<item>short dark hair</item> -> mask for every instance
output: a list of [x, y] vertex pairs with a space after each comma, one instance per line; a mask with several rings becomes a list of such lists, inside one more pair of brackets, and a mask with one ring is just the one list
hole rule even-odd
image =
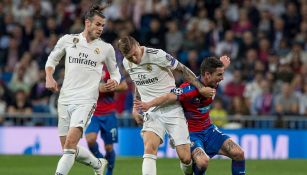
[[125, 56], [128, 54], [129, 54], [130, 50], [132, 49], [134, 45], [138, 44], [138, 43], [135, 38], [134, 38], [130, 36], [125, 36], [121, 38], [118, 41], [117, 46], [121, 53]]
[[104, 18], [105, 18], [104, 14], [103, 13], [104, 7], [100, 6], [96, 4], [94, 6], [93, 4], [85, 14], [84, 16], [84, 20], [88, 19], [88, 20], [92, 21], [94, 16], [96, 15], [101, 17]]
[[201, 75], [204, 75], [206, 71], [207, 72], [212, 73], [216, 70], [216, 68], [224, 67], [224, 66], [221, 60], [215, 57], [208, 57], [204, 59], [201, 64], [200, 71], [201, 71]]

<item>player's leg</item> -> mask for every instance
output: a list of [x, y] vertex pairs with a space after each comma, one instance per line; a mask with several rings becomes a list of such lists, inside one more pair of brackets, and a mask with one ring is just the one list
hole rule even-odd
[[209, 157], [201, 147], [196, 147], [192, 152], [192, 157], [194, 162], [193, 163], [193, 167], [194, 175], [204, 175], [207, 169], [209, 161]]
[[184, 173], [186, 175], [192, 175], [193, 173], [192, 166], [192, 162], [190, 150], [190, 144], [185, 144], [181, 145], [177, 145], [176, 147], [176, 151], [180, 160], [180, 167]]
[[232, 175], [245, 175], [245, 161], [244, 152], [240, 146], [234, 142], [229, 138], [228, 139], [224, 141], [223, 145], [219, 152], [219, 154], [224, 155], [232, 159]]
[[156, 165], [157, 154], [158, 148], [161, 142], [161, 138], [155, 133], [151, 131], [143, 131], [144, 152], [143, 159], [142, 170], [142, 174], [145, 175], [155, 175], [157, 174]]
[[101, 134], [102, 138], [104, 141], [105, 145], [105, 149], [106, 153], [105, 158], [107, 159], [108, 163], [107, 171], [106, 175], [112, 175], [113, 169], [114, 169], [116, 156], [115, 152], [113, 148], [113, 144], [118, 142], [118, 136], [117, 119], [114, 113], [109, 116], [106, 116], [104, 117], [105, 121], [101, 127]]
[[[57, 165], [56, 172], [55, 174], [58, 175], [62, 174], [63, 175], [67, 175], [74, 163], [75, 158], [75, 154], [76, 150], [74, 149], [65, 149], [66, 135], [67, 137], [69, 129], [70, 121], [70, 116], [68, 112], [68, 105], [63, 105], [59, 103], [58, 106], [58, 130], [60, 137], [61, 145], [63, 150], [63, 154], [60, 159]], [[72, 132], [73, 131], [69, 132], [72, 133]]]
[[70, 128], [66, 137], [65, 143], [64, 144], [63, 155], [60, 159], [58, 163], [56, 171], [56, 175], [67, 175], [72, 167], [74, 163], [75, 160], [77, 143], [78, 143], [81, 137], [82, 133], [82, 129], [80, 128]]
[[113, 144], [106, 144], [105, 147], [106, 153], [105, 158], [106, 158], [108, 162], [107, 171], [106, 175], [111, 175], [113, 174], [113, 170], [115, 166], [115, 162], [116, 156], [113, 146]]
[[[164, 114], [166, 120], [166, 129], [169, 135], [171, 143], [176, 147], [176, 149], [178, 156], [180, 160], [180, 167], [182, 170], [185, 175], [193, 174], [192, 164], [192, 160], [190, 146], [191, 141], [190, 143], [188, 128], [184, 114], [182, 110], [176, 110], [175, 108], [175, 110], [168, 112]], [[170, 116], [175, 116], [173, 117], [168, 117]]]
[[204, 175], [207, 169], [209, 160], [209, 157], [204, 150], [204, 141], [202, 141], [206, 139], [203, 139], [204, 135], [202, 131], [200, 132], [190, 132], [191, 145], [191, 149], [193, 162], [193, 167], [194, 175]]
[[156, 163], [158, 148], [161, 143], [163, 143], [163, 141], [165, 134], [166, 130], [165, 129], [165, 123], [161, 121], [162, 116], [160, 111], [157, 111], [153, 112], [148, 112], [147, 115], [147, 120], [144, 121], [143, 126], [142, 133], [144, 145], [144, 151], [142, 169], [142, 174], [145, 175], [155, 175], [157, 174]]
[[[97, 175], [102, 175], [107, 164], [107, 161], [104, 159], [99, 159], [94, 156], [90, 151], [82, 146], [78, 145], [76, 152], [76, 161], [80, 162], [81, 163], [92, 167]], [[95, 109], [95, 105], [91, 104], [87, 104], [85, 105], [76, 105], [76, 108], [72, 111], [71, 118], [71, 127], [79, 127], [83, 129], [86, 127], [88, 121], [92, 115], [92, 113]], [[81, 135], [80, 138], [82, 136], [82, 132], [81, 131]]]
[[90, 150], [94, 155], [95, 157], [99, 158], [103, 158], [103, 156], [101, 152], [99, 150], [99, 146], [97, 142], [97, 136], [100, 129], [99, 123], [103, 121], [100, 121], [99, 116], [93, 116], [85, 132], [87, 143]]

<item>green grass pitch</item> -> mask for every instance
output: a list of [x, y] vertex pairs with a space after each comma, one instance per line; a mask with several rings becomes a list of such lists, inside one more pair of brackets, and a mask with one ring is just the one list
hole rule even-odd
[[[7, 156], [0, 155], [0, 175], [53, 175], [54, 173], [59, 156], [21, 156], [5, 155]], [[246, 160], [246, 169], [247, 175], [306, 175], [307, 169], [307, 160], [298, 160], [295, 159], [291, 160]], [[113, 175], [141, 175], [141, 169], [142, 159], [140, 158], [130, 157], [124, 158], [117, 158], [115, 169]], [[179, 159], [171, 159], [161, 158], [157, 160], [158, 175], [180, 175], [182, 174], [179, 167]], [[209, 167], [206, 175], [231, 175], [231, 160], [221, 160], [214, 159], [209, 161]], [[69, 175], [92, 175], [94, 174], [91, 168], [78, 163], [75, 163]]]

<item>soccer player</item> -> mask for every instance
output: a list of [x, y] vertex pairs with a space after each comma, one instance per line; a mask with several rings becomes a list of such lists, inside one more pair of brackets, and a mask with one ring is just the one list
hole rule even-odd
[[[187, 119], [192, 144], [191, 149], [192, 155], [195, 165], [193, 168], [195, 175], [204, 175], [207, 168], [209, 159], [217, 154], [226, 156], [232, 159], [232, 175], [245, 175], [245, 162], [244, 153], [240, 146], [231, 140], [230, 137], [224, 134], [214, 125], [212, 123], [210, 119], [209, 112], [214, 96], [209, 98], [200, 94], [195, 87], [189, 83], [184, 83], [178, 88], [173, 89], [171, 93], [158, 97], [148, 102], [136, 102], [136, 106], [145, 111], [155, 106], [161, 106], [178, 101], [180, 101], [184, 110], [185, 116]], [[229, 58], [224, 56], [219, 59], [212, 57], [206, 58], [202, 63], [200, 69], [201, 73], [200, 80], [205, 86], [216, 88], [221, 80], [223, 80], [224, 69], [228, 66], [230, 62]], [[215, 93], [213, 90], [211, 94]]]
[[61, 58], [65, 56], [65, 75], [58, 102], [58, 129], [61, 143], [63, 150], [63, 154], [58, 163], [55, 175], [67, 175], [73, 165], [75, 160], [79, 162], [92, 167], [96, 175], [103, 175], [107, 162], [105, 159], [98, 159], [86, 149], [84, 147], [77, 145], [82, 135], [83, 131], [95, 108], [99, 93], [99, 83], [101, 79], [103, 63], [105, 63], [110, 73], [111, 78], [106, 83], [105, 88], [111, 91], [115, 89], [120, 81], [120, 75], [115, 58], [115, 51], [111, 44], [106, 43], [100, 39], [105, 23], [105, 18], [102, 13], [102, 9], [98, 6], [92, 6], [85, 15], [85, 27], [82, 33], [78, 34], [67, 34], [60, 38], [55, 47], [49, 56], [45, 66], [46, 76], [46, 87], [51, 90], [58, 91], [58, 86], [53, 76], [54, 71]]
[[113, 149], [113, 143], [117, 143], [118, 138], [117, 119], [115, 115], [116, 105], [114, 98], [115, 93], [114, 92], [118, 92], [127, 90], [128, 88], [126, 81], [123, 77], [120, 83], [113, 91], [108, 90], [105, 86], [108, 79], [110, 79], [110, 74], [104, 66], [103, 73], [103, 77], [102, 82], [99, 88], [99, 92], [100, 91], [96, 109], [90, 123], [85, 132], [86, 136], [87, 143], [90, 150], [97, 158], [103, 158], [103, 156], [99, 149], [98, 143], [96, 142], [98, 133], [100, 130], [101, 137], [105, 143], [105, 147], [106, 153], [105, 157], [108, 161], [108, 165], [106, 175], [112, 175], [113, 170], [115, 162], [115, 153]]
[[[172, 71], [179, 71], [185, 79], [198, 88], [199, 91], [203, 94], [207, 94], [209, 88], [206, 88], [200, 83], [195, 75], [186, 67], [170, 55], [160, 49], [148, 48], [144, 46], [140, 46], [138, 42], [131, 36], [122, 37], [118, 42], [118, 48], [124, 56], [123, 64], [137, 88], [136, 87], [135, 99], [141, 99], [146, 102], [151, 100], [158, 96], [169, 93], [175, 86], [175, 80]], [[190, 149], [190, 142], [188, 130], [185, 117], [182, 108], [178, 102], [164, 107], [152, 109], [150, 109], [150, 113], [146, 113], [143, 119], [135, 105], [133, 108], [133, 116], [138, 124], [142, 123], [144, 120], [142, 131], [144, 146], [144, 151], [142, 169], [143, 175], [157, 175], [156, 163], [158, 147], [163, 141], [165, 133], [166, 131], [168, 133], [175, 147], [181, 162], [180, 164], [182, 169], [185, 174], [192, 174], [192, 163]], [[148, 115], [152, 116], [150, 120], [146, 120]]]

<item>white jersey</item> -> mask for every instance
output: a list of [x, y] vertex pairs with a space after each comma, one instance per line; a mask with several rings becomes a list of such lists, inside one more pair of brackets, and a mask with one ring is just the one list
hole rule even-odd
[[85, 37], [81, 34], [69, 35], [65, 35], [59, 39], [54, 49], [49, 56], [45, 67], [55, 67], [65, 55], [65, 75], [63, 84], [60, 93], [59, 99], [59, 103], [64, 104], [81, 104], [96, 103], [99, 93], [99, 83], [101, 79], [102, 73], [103, 64], [105, 63], [110, 73], [111, 79], [116, 80], [119, 84], [120, 80], [120, 75], [116, 61], [114, 49], [111, 44], [105, 42], [100, 39], [97, 39], [89, 43], [87, 42]]
[[171, 71], [175, 69], [178, 65], [178, 61], [170, 55], [160, 49], [155, 49], [144, 47], [144, 52], [141, 61], [138, 65], [128, 61], [127, 59], [124, 59], [123, 64], [126, 70], [129, 74], [132, 80], [136, 85], [141, 97], [142, 101], [147, 102], [152, 100], [157, 97], [170, 92], [174, 88], [176, 87], [174, 77]]

